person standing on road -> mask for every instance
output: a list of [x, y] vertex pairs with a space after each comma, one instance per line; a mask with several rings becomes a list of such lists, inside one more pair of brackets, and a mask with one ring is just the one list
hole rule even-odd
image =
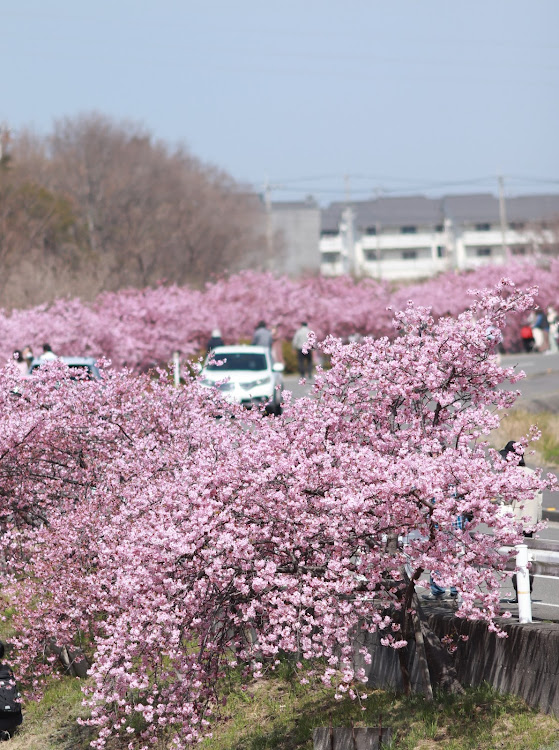
[[265, 321], [261, 320], [258, 324], [253, 336], [252, 341], [252, 345], [266, 347], [271, 351], [272, 347], [273, 341], [272, 333], [267, 329]]
[[32, 348], [28, 345], [23, 348], [22, 353], [22, 359], [26, 362], [27, 366], [27, 373], [29, 373], [31, 368], [32, 363], [34, 358]]
[[532, 351], [534, 347], [534, 339], [531, 325], [527, 320], [520, 330], [520, 335], [523, 347], [525, 353], [528, 353]]
[[207, 349], [207, 354], [214, 349], [219, 346], [223, 346], [224, 344], [221, 334], [220, 329], [216, 328], [212, 330], [210, 339], [208, 340]]
[[295, 333], [292, 340], [292, 344], [296, 352], [299, 372], [302, 378], [309, 377], [307, 378], [312, 379], [313, 373], [313, 365], [312, 352], [310, 349], [305, 352], [303, 350], [307, 342], [310, 331], [307, 321], [303, 321], [300, 327]]
[[[541, 491], [537, 491], [531, 500], [522, 504], [514, 502], [510, 506], [512, 514], [517, 521], [521, 521], [527, 517], [529, 518], [528, 527], [533, 526], [542, 520], [543, 502], [543, 496]], [[515, 449], [515, 441], [509, 441], [503, 449], [499, 453], [505, 461], [511, 452], [517, 456], [519, 456]], [[517, 465], [523, 468], [526, 473], [535, 474], [534, 470], [526, 466], [523, 455], [520, 455]], [[512, 581], [515, 593], [514, 603], [518, 601], [517, 586], [517, 577], [515, 572], [512, 577]], [[532, 593], [534, 580], [534, 574], [529, 574], [530, 590], [530, 594]], [[523, 531], [524, 538], [533, 538], [533, 531]]]
[[26, 361], [23, 357], [21, 350], [15, 350], [13, 354], [13, 359], [20, 373], [25, 376], [29, 373], [29, 369]]
[[51, 348], [50, 344], [46, 343], [43, 346], [43, 351], [39, 358], [42, 360], [53, 360], [57, 359], [57, 355], [55, 355]]
[[[461, 601], [459, 593], [455, 585], [450, 585], [448, 593], [446, 589], [435, 580], [439, 573], [431, 571], [429, 579], [430, 589], [430, 593], [422, 598], [434, 601], [443, 601], [449, 599], [457, 603]], [[472, 514], [466, 513], [456, 517], [452, 523], [452, 529], [460, 530], [464, 530], [469, 522], [472, 518]]]
[[549, 349], [549, 323], [545, 313], [541, 308], [537, 308], [536, 317], [532, 327], [536, 347], [538, 351], [544, 353]]
[[549, 348], [548, 352], [551, 354], [558, 353], [559, 349], [557, 337], [558, 337], [558, 323], [559, 321], [558, 314], [554, 307], [550, 305], [547, 309], [547, 317], [549, 325]]

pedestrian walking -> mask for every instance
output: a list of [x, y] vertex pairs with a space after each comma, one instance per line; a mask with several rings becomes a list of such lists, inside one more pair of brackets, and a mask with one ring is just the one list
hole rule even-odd
[[533, 350], [535, 343], [532, 328], [528, 321], [520, 328], [520, 335], [524, 351], [527, 353], [531, 352]]
[[253, 335], [252, 341], [252, 345], [266, 347], [271, 351], [273, 342], [272, 332], [268, 329], [264, 320], [261, 320], [258, 325]]
[[535, 320], [532, 325], [533, 337], [534, 335], [536, 349], [542, 353], [546, 352], [549, 348], [549, 322], [545, 313], [541, 308], [537, 308]]
[[52, 351], [50, 344], [46, 343], [43, 346], [43, 351], [41, 355], [40, 354], [40, 359], [44, 361], [53, 360], [57, 359], [57, 355]]
[[33, 352], [31, 346], [28, 345], [23, 348], [22, 353], [22, 359], [26, 362], [27, 366], [27, 373], [29, 373], [31, 369], [31, 365], [33, 361], [34, 357]]
[[[430, 593], [424, 596], [423, 598], [438, 601], [442, 601], [449, 598], [457, 603], [461, 600], [456, 586], [452, 585], [449, 587], [448, 594], [445, 587], [441, 586], [436, 580], [438, 573], [434, 571], [430, 573], [429, 581], [430, 585]], [[467, 526], [469, 516], [464, 515], [458, 515], [452, 523], [452, 529], [462, 530]]]
[[19, 372], [24, 376], [29, 373], [29, 368], [27, 363], [23, 357], [21, 350], [15, 350], [13, 354], [13, 359], [16, 365]]
[[220, 329], [216, 328], [212, 330], [210, 338], [207, 344], [207, 352], [208, 354], [218, 346], [223, 346], [224, 344], [221, 334]]
[[302, 378], [307, 377], [312, 380], [313, 370], [312, 350], [303, 351], [307, 342], [310, 331], [307, 321], [303, 321], [300, 327], [295, 333], [292, 340], [292, 344], [296, 352], [299, 372]]
[[559, 328], [559, 317], [555, 308], [550, 305], [547, 309], [547, 317], [549, 325], [549, 348], [548, 353], [553, 354], [559, 352], [558, 338]]
[[[527, 516], [529, 519], [527, 529], [535, 525], [542, 520], [543, 503], [543, 497], [542, 492], [538, 490], [530, 500], [523, 503], [519, 503], [514, 500], [510, 506], [505, 506], [517, 521], [523, 521]], [[526, 466], [523, 455], [517, 453], [515, 449], [515, 441], [509, 441], [499, 453], [505, 461], [511, 452], [519, 458], [517, 465], [522, 468], [525, 473], [531, 474], [535, 474], [534, 470]], [[512, 600], [515, 604], [518, 600], [517, 591], [517, 577], [515, 572], [512, 577], [512, 582], [516, 596]], [[532, 593], [534, 581], [534, 575], [530, 574], [529, 578], [530, 584], [530, 594]], [[524, 538], [533, 538], [533, 531], [523, 531]]]

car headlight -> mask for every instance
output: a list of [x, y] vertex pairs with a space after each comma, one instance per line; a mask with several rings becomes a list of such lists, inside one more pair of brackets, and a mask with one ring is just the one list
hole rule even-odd
[[241, 385], [245, 390], [249, 390], [256, 387], [268, 384], [272, 381], [270, 376], [266, 376], [257, 380], [249, 382], [241, 383]]

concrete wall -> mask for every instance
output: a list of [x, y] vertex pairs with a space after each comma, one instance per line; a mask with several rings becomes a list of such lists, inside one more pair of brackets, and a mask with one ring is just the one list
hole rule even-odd
[[283, 243], [283, 257], [278, 258], [273, 270], [293, 276], [297, 276], [307, 273], [319, 274], [320, 266], [319, 237], [320, 233], [320, 208], [314, 204], [295, 206], [287, 208], [277, 204], [273, 204], [271, 214], [272, 227], [274, 235], [278, 235]]
[[[530, 706], [543, 712], [559, 717], [559, 623], [539, 622], [523, 625], [500, 619], [499, 624], [507, 633], [508, 638], [500, 638], [494, 633], [489, 631], [485, 623], [459, 619], [437, 607], [428, 614], [429, 625], [441, 637], [449, 634], [467, 635], [469, 640], [460, 642], [454, 656], [454, 661], [459, 679], [463, 685], [478, 685], [485, 681], [502, 693], [513, 694], [523, 698]], [[372, 656], [372, 664], [368, 665], [358, 658], [359, 665], [365, 667], [371, 687], [402, 689], [398, 657], [393, 650], [381, 646], [376, 635], [366, 635], [364, 642]], [[414, 689], [421, 691], [422, 685], [413, 647], [411, 676]]]

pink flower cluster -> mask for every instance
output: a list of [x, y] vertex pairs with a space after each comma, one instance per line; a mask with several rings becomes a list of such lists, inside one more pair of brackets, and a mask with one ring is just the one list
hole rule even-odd
[[[392, 335], [390, 308], [398, 311], [410, 300], [431, 308], [436, 318], [449, 313], [455, 317], [470, 305], [469, 289], [493, 287], [503, 274], [499, 267], [487, 266], [473, 272], [459, 274], [451, 272], [426, 282], [392, 291], [388, 285], [370, 280], [355, 281], [347, 277], [294, 280], [269, 274], [246, 271], [208, 285], [202, 290], [171, 286], [101, 294], [91, 305], [75, 300], [58, 300], [51, 304], [0, 314], [0, 356], [5, 362], [13, 351], [29, 344], [39, 353], [44, 342], [50, 343], [56, 353], [65, 355], [106, 357], [116, 366], [142, 370], [155, 364], [167, 364], [176, 349], [189, 358], [204, 349], [213, 328], [220, 328], [226, 343], [236, 343], [251, 336], [260, 319], [277, 328], [278, 337], [290, 339], [302, 320], [306, 319], [319, 338], [331, 335], [347, 338], [351, 334], [379, 336]], [[538, 285], [537, 303], [544, 307], [552, 303], [559, 307], [559, 260], [550, 260], [546, 265], [516, 262], [507, 268], [507, 275], [521, 288]], [[504, 341], [507, 348], [519, 346], [520, 316], [511, 315], [504, 333]]]
[[[317, 376], [312, 396], [287, 404], [282, 417], [269, 418], [228, 405], [193, 380], [177, 390], [161, 375], [159, 381], [111, 368], [100, 383], [71, 380], [60, 361], [43, 367], [36, 377], [21, 380], [12, 366], [0, 372], [0, 517], [5, 596], [14, 608], [14, 663], [23, 683], [38, 690], [42, 677], [56, 671], [51, 646], [81, 647], [91, 661], [91, 679], [83, 689], [98, 735], [92, 747], [103, 748], [111, 736], [138, 737], [142, 748], [152, 746], [164, 731], [178, 750], [194, 743], [209, 730], [220, 677], [232, 665], [247, 665], [254, 675], [275, 667], [282, 653], [294, 654], [306, 679], [305, 662], [340, 694], [354, 695], [365, 674], [353, 665], [356, 633], [381, 631], [384, 643], [397, 649], [404, 646], [399, 613], [409, 605], [410, 589], [423, 571], [436, 570], [441, 583], [458, 585], [464, 599], [458, 616], [487, 620], [492, 628], [499, 609], [499, 586], [507, 559], [498, 550], [521, 539], [521, 525], [498, 512], [494, 500], [526, 499], [553, 480], [528, 475], [487, 447], [486, 435], [498, 425], [497, 410], [511, 406], [516, 395], [497, 386], [518, 376], [497, 366], [494, 355], [496, 338], [487, 331], [505, 328], [507, 316], [524, 312], [533, 304], [533, 296], [505, 282], [477, 296], [468, 312], [436, 322], [427, 309], [410, 304], [394, 317], [392, 335], [348, 344], [329, 336], [320, 347], [331, 357], [332, 369]], [[467, 530], [452, 528], [457, 514], [473, 518]], [[482, 523], [492, 527], [494, 537], [474, 532]], [[386, 546], [395, 535], [408, 543]], [[521, 451], [530, 440], [519, 437]]]

